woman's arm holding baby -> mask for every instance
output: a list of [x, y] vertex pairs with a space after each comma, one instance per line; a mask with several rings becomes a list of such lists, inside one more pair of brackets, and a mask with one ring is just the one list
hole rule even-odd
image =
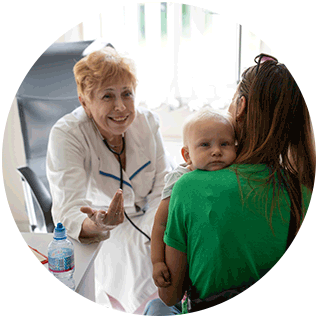
[[163, 240], [165, 230], [168, 216], [168, 212], [170, 197], [166, 198], [161, 201], [155, 216], [153, 228], [151, 238], [151, 259], [153, 266], [153, 278], [155, 283], [157, 287], [166, 287], [170, 285], [170, 274], [168, 269], [165, 263], [165, 244]]
[[187, 279], [187, 254], [180, 251], [170, 246], [166, 246], [165, 255], [166, 264], [170, 272], [171, 280], [171, 286], [164, 288], [158, 288], [159, 298], [168, 306], [173, 306], [181, 300], [188, 285], [187, 284], [188, 280]]

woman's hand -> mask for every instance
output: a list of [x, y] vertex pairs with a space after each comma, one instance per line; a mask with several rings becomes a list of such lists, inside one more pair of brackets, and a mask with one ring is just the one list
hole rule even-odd
[[83, 221], [82, 228], [80, 235], [80, 240], [83, 242], [93, 242], [102, 240], [108, 237], [104, 232], [114, 229], [118, 225], [124, 221], [124, 207], [123, 194], [121, 189], [118, 189], [113, 198], [107, 211], [99, 210], [94, 210], [89, 207], [81, 207], [80, 211], [87, 214], [88, 218]]
[[122, 189], [118, 189], [113, 198], [107, 211], [99, 210], [94, 210], [89, 207], [81, 207], [80, 211], [87, 214], [88, 218], [96, 225], [96, 228], [100, 228], [101, 231], [110, 230], [116, 227], [116, 226], [124, 221], [124, 211], [123, 198]]

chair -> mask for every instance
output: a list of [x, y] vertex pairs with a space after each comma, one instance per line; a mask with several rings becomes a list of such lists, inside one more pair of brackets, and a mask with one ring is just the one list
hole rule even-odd
[[21, 175], [27, 212], [29, 218], [30, 228], [32, 232], [53, 232], [54, 228], [51, 214], [52, 200], [46, 175], [46, 156], [49, 133], [52, 127], [59, 118], [75, 109], [79, 104], [76, 85], [73, 73], [73, 67], [77, 61], [92, 51], [99, 49], [108, 45], [107, 42], [97, 41], [79, 41], [81, 42], [55, 43], [48, 48], [35, 63], [26, 76], [18, 90], [16, 96], [24, 145], [26, 158], [26, 167], [16, 168]]

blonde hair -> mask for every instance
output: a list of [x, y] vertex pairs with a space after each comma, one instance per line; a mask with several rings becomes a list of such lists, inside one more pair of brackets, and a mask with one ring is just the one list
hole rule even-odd
[[202, 122], [206, 120], [214, 120], [229, 125], [233, 130], [233, 134], [235, 135], [234, 121], [233, 121], [232, 117], [229, 113], [216, 110], [209, 107], [205, 107], [195, 112], [187, 117], [184, 122], [183, 125], [182, 132], [183, 130], [183, 144], [184, 146], [188, 146], [189, 138], [189, 136], [191, 132], [191, 128], [193, 124], [198, 122]]
[[134, 91], [136, 90], [137, 82], [134, 62], [130, 59], [122, 56], [111, 47], [105, 47], [103, 49], [93, 52], [76, 63], [73, 70], [77, 87], [78, 95], [84, 97], [91, 99], [94, 91], [99, 89], [104, 86], [115, 84], [121, 82], [127, 82], [131, 84]]

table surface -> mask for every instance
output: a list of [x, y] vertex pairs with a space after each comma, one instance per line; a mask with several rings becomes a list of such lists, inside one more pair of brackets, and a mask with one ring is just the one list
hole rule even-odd
[[[75, 281], [75, 290], [77, 293], [83, 280], [84, 280], [87, 273], [92, 265], [102, 243], [82, 244], [70, 238], [67, 238], [72, 242], [74, 246], [75, 269], [73, 277]], [[53, 233], [35, 233], [23, 232], [22, 235], [27, 244], [31, 247], [37, 250], [46, 256], [48, 256], [47, 252], [49, 243], [53, 240]], [[42, 265], [48, 268], [48, 263]]]

